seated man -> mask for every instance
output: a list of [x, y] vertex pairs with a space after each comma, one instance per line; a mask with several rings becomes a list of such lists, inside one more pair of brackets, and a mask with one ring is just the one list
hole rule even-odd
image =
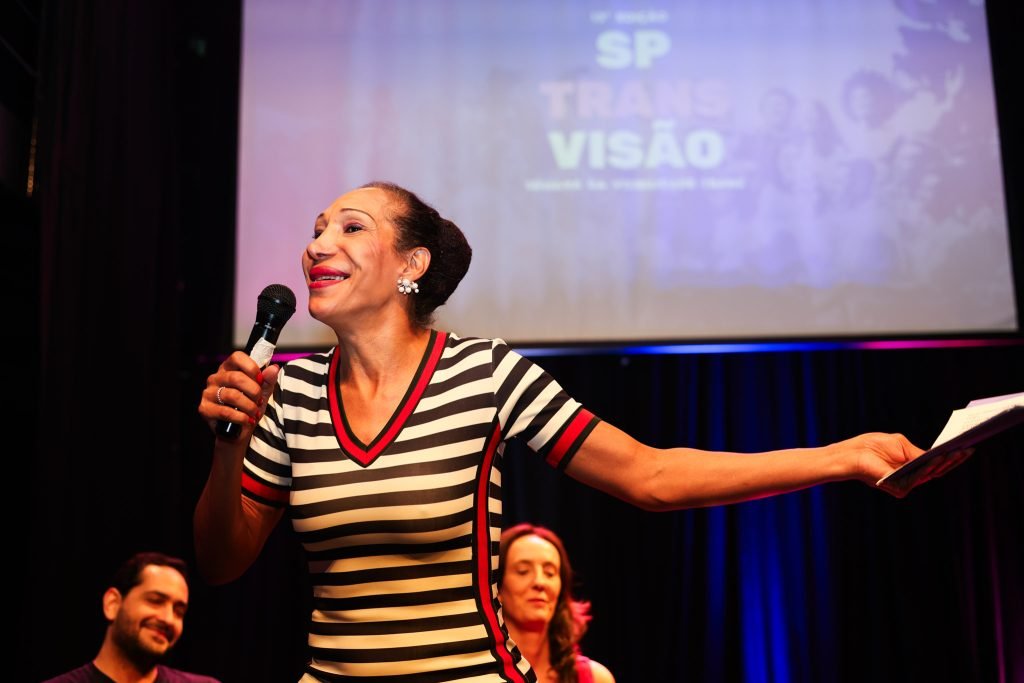
[[102, 606], [108, 625], [103, 643], [95, 659], [81, 667], [52, 679], [45, 683], [218, 683], [215, 679], [176, 670], [160, 664], [182, 633], [184, 615], [188, 605], [188, 588], [185, 561], [158, 553], [138, 553], [125, 562], [114, 576], [112, 584], [103, 595]]

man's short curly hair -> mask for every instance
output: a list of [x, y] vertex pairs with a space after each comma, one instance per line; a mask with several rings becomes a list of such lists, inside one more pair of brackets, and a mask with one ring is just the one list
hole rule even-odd
[[169, 567], [178, 571], [188, 583], [188, 573], [187, 564], [182, 559], [157, 552], [139, 552], [127, 559], [117, 570], [111, 580], [111, 587], [116, 588], [122, 596], [126, 596], [130, 590], [142, 582], [142, 571], [148, 566], [152, 565]]

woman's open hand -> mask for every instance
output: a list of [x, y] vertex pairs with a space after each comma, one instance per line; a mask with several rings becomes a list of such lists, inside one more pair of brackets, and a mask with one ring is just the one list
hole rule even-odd
[[974, 449], [967, 449], [938, 456], [905, 482], [898, 485], [892, 482], [880, 480], [894, 470], [919, 457], [924, 451], [913, 444], [901, 434], [866, 433], [834, 445], [847, 451], [856, 478], [872, 486], [876, 486], [897, 497], [903, 498], [916, 486], [943, 475], [967, 459], [972, 453]]

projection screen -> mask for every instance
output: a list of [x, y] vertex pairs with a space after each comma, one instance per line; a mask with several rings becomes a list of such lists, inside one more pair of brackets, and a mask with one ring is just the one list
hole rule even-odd
[[538, 343], [1008, 332], [1018, 330], [984, 6], [967, 2], [863, 1], [589, 2], [442, 0], [245, 0], [240, 119], [235, 344], [244, 345], [254, 318], [256, 295], [270, 282], [293, 287], [300, 307], [280, 341], [290, 347], [320, 348], [335, 342], [332, 332], [305, 314], [306, 290], [299, 263], [317, 215], [337, 196], [370, 180], [391, 180], [411, 189], [462, 227], [475, 251], [469, 274], [439, 315], [438, 326], [459, 333]]

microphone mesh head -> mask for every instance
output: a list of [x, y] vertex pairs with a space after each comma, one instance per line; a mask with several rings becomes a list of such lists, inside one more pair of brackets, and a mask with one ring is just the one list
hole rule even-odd
[[258, 297], [257, 306], [257, 314], [267, 314], [276, 317], [283, 317], [285, 321], [294, 313], [296, 302], [295, 295], [289, 287], [281, 284], [271, 284], [264, 288]]

